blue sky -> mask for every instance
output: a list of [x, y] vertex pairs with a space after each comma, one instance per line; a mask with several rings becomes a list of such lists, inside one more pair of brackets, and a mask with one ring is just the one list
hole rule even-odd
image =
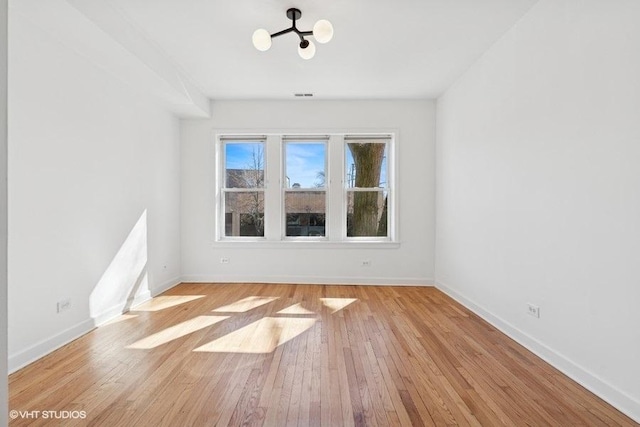
[[[299, 143], [291, 142], [285, 144], [286, 169], [285, 174], [289, 179], [289, 184], [299, 183], [302, 188], [315, 188], [318, 181], [318, 174], [325, 171], [326, 144], [322, 143]], [[263, 144], [259, 143], [226, 143], [225, 150], [226, 169], [249, 169], [253, 163], [253, 152], [264, 151]]]
[[285, 175], [289, 178], [289, 182], [292, 187], [294, 183], [299, 183], [302, 188], [315, 188], [318, 181], [318, 174], [325, 171], [326, 144], [322, 143], [286, 143], [285, 147], [286, 169]]
[[[227, 143], [225, 146], [225, 151], [226, 169], [249, 169], [253, 163], [252, 156], [253, 152], [264, 152], [263, 145], [262, 143]], [[264, 166], [264, 158], [262, 163]]]
[[[302, 188], [314, 188], [318, 180], [318, 173], [325, 170], [326, 145], [323, 143], [300, 143], [290, 142], [285, 144], [285, 149], [286, 169], [285, 174], [289, 179], [289, 184], [299, 183]], [[226, 169], [247, 169], [251, 167], [252, 163], [252, 157], [254, 150], [257, 152], [264, 148], [262, 143], [227, 143], [225, 146]], [[347, 179], [353, 159], [353, 158], [350, 150], [345, 146], [346, 162], [346, 169]], [[386, 165], [387, 159], [386, 155], [383, 164], [381, 178], [381, 182], [386, 182]]]

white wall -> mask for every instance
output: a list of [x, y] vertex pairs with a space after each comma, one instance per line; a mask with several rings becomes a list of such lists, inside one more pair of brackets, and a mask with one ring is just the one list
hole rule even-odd
[[[437, 101], [437, 235], [436, 276], [437, 284], [640, 422], [640, 270], [640, 25], [640, 2], [633, 0], [542, 0]], [[527, 302], [540, 306], [540, 319], [526, 315]]]
[[[140, 299], [176, 282], [180, 274], [179, 231], [179, 120], [92, 64], [13, 11], [10, 15], [9, 62], [9, 320], [9, 366], [12, 370], [44, 354], [123, 310], [134, 296]], [[71, 299], [71, 309], [57, 314], [57, 301]]]
[[[182, 253], [183, 279], [195, 281], [237, 281], [282, 282], [431, 284], [433, 279], [434, 223], [434, 159], [435, 129], [434, 102], [430, 101], [219, 101], [212, 104], [212, 120], [182, 120], [181, 125], [182, 167]], [[395, 129], [399, 131], [397, 139], [399, 231], [401, 246], [392, 249], [334, 248], [328, 249], [277, 247], [264, 248], [223, 245], [214, 243], [215, 217], [215, 179], [214, 137], [216, 129], [230, 131], [243, 131], [296, 130], [300, 132], [365, 131], [375, 129]], [[361, 267], [362, 259], [371, 259], [371, 267]], [[230, 258], [230, 264], [219, 264], [222, 256]]]
[[0, 0], [0, 426], [6, 426], [8, 422], [7, 353], [7, 187], [7, 84], [7, 0]]

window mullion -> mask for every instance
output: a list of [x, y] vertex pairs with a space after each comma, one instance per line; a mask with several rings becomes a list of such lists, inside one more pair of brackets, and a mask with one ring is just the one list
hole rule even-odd
[[281, 180], [282, 171], [281, 148], [281, 137], [277, 135], [268, 135], [266, 141], [266, 165], [265, 198], [265, 238], [268, 240], [280, 240], [282, 235], [281, 226], [282, 203]]
[[343, 135], [331, 135], [328, 144], [328, 153], [327, 178], [326, 183], [328, 192], [327, 205], [327, 238], [331, 241], [341, 241], [346, 233], [346, 220], [343, 220], [346, 216], [344, 208], [344, 202], [345, 196], [343, 179], [344, 175], [344, 146]]

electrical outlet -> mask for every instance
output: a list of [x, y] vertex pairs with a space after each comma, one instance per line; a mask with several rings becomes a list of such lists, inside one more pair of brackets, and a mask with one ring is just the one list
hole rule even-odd
[[363, 260], [361, 264], [364, 267], [370, 267], [371, 265], [371, 261], [367, 259], [368, 260]]
[[57, 302], [57, 313], [61, 313], [62, 312], [70, 309], [71, 307], [71, 301], [68, 297], [67, 299], [64, 299]]
[[229, 264], [230, 260], [231, 259], [227, 257], [224, 257], [220, 258], [220, 263], [223, 264]]
[[529, 303], [527, 305], [527, 313], [532, 316], [538, 318], [540, 318], [540, 307]]

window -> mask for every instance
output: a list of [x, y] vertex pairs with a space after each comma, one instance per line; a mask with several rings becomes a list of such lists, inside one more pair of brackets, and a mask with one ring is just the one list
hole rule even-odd
[[346, 175], [345, 179], [347, 200], [346, 204], [347, 208], [346, 218], [347, 228], [347, 237], [388, 237], [388, 206], [389, 194], [387, 178], [388, 174], [387, 163], [387, 138], [347, 137], [345, 141], [346, 165]]
[[241, 236], [264, 237], [264, 202], [265, 172], [264, 141], [229, 141], [223, 140], [222, 144], [224, 156], [224, 184], [221, 192], [224, 209], [224, 236]]
[[326, 228], [326, 141], [315, 141], [285, 140], [284, 145], [285, 158], [284, 167], [285, 175], [283, 180], [285, 231], [285, 237], [324, 237]]
[[230, 136], [224, 135], [218, 137], [217, 154], [218, 175], [217, 180], [217, 241], [309, 242], [313, 244], [361, 242], [393, 242], [396, 238], [394, 217], [393, 176], [393, 135], [354, 135], [334, 134], [321, 136], [305, 135]]

